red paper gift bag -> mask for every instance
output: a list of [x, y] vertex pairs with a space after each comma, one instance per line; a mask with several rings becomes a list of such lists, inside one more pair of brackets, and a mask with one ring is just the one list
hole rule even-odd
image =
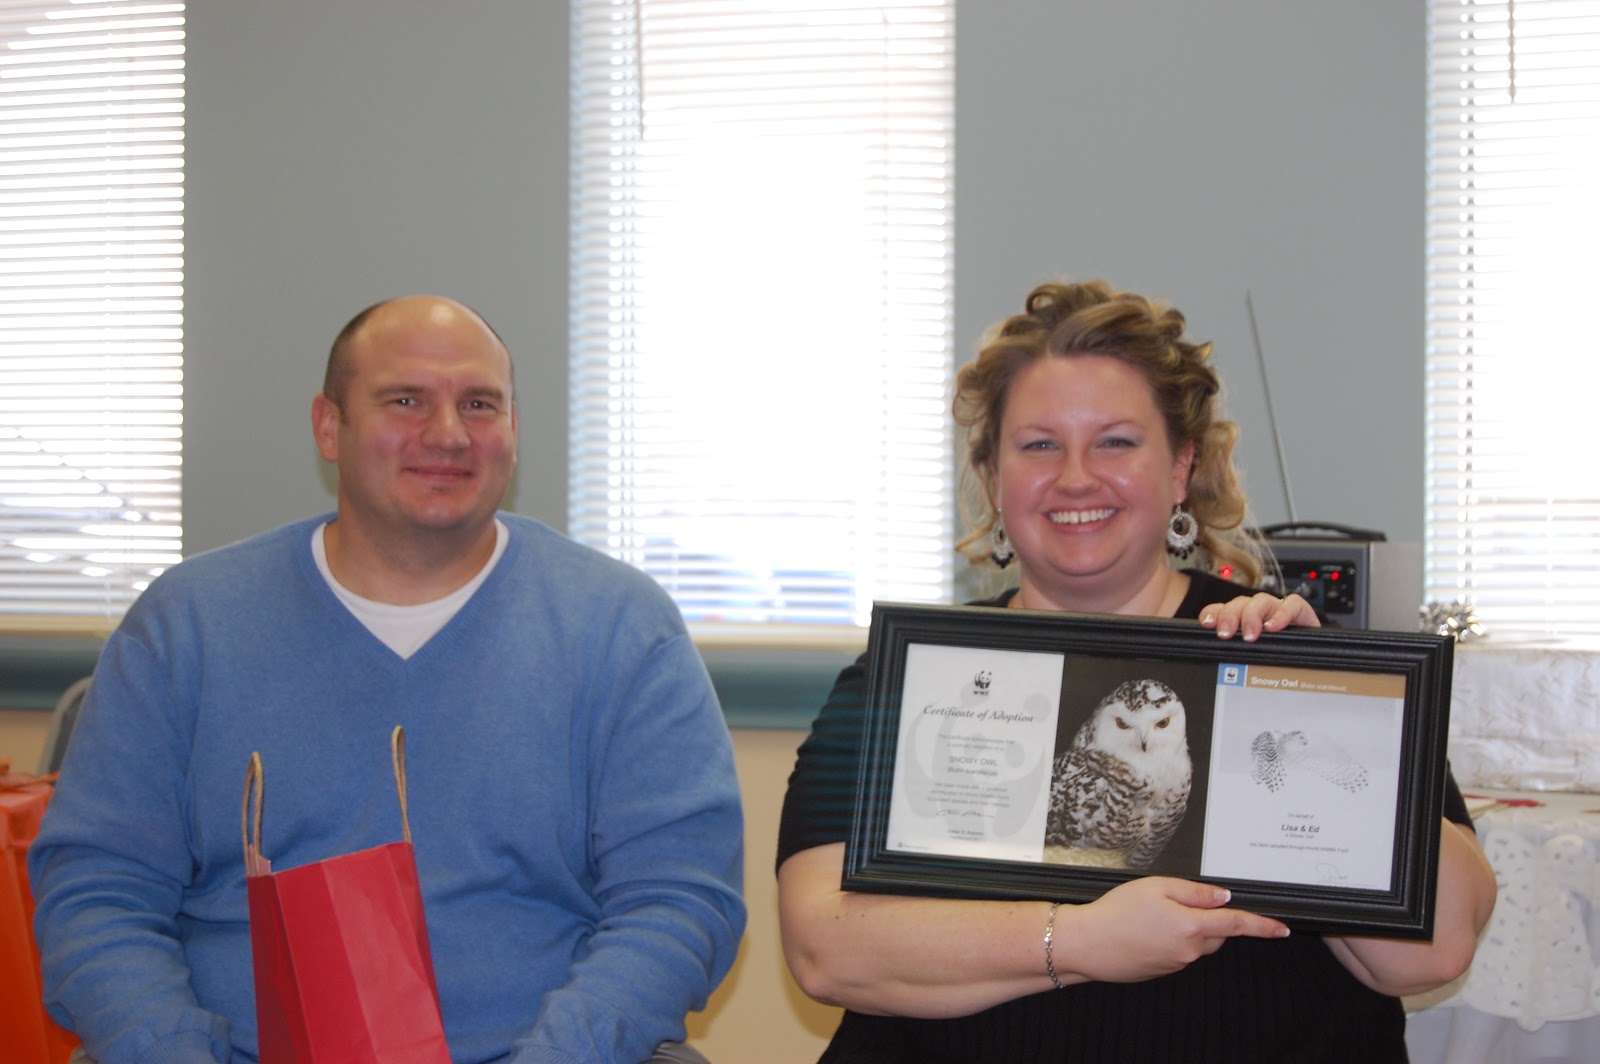
[[449, 1064], [406, 808], [403, 729], [396, 727], [391, 739], [404, 840], [274, 873], [259, 851], [264, 778], [260, 754], [252, 754], [246, 778], [242, 829], [243, 833], [261, 1064]]

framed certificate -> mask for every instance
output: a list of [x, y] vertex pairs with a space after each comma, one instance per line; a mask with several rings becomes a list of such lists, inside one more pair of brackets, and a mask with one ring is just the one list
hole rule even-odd
[[1158, 873], [1226, 885], [1236, 906], [1272, 916], [1301, 931], [1431, 938], [1442, 811], [1453, 641], [1433, 634], [1297, 628], [1254, 641], [1222, 640], [1193, 621], [1118, 618], [1006, 609], [877, 603], [869, 639], [864, 754], [842, 885], [848, 890], [944, 896], [1089, 901], [1128, 879]]

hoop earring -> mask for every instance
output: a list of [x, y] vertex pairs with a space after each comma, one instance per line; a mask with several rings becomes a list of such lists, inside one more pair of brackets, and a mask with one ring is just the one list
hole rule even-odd
[[995, 564], [1002, 569], [1008, 566], [1014, 556], [1014, 550], [1007, 537], [1000, 515], [997, 513], [996, 522], [991, 535], [992, 550], [991, 557]]
[[1192, 513], [1181, 503], [1175, 504], [1166, 537], [1168, 553], [1180, 558], [1187, 558], [1197, 542], [1199, 530], [1198, 522]]

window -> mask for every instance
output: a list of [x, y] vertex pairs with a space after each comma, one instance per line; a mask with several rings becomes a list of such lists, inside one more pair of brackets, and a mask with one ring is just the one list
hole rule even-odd
[[862, 4], [800, 0], [574, 0], [570, 527], [576, 537], [648, 571], [673, 594], [692, 626], [762, 623], [865, 625], [874, 599], [942, 600], [952, 587], [953, 472], [949, 413], [953, 85], [953, 1]]
[[1595, 248], [1600, 246], [1600, 3], [1595, 0], [1432, 0], [1430, 7], [1431, 77], [1429, 167], [1428, 467], [1426, 593], [1428, 600], [1471, 602], [1488, 632], [1567, 636], [1600, 634], [1600, 463], [1595, 456], [1594, 405], [1600, 393], [1600, 358], [1592, 328]]
[[84, 618], [113, 622], [153, 576], [179, 559], [182, 336], [184, 6], [180, 3], [0, 0], [0, 627], [67, 627]]

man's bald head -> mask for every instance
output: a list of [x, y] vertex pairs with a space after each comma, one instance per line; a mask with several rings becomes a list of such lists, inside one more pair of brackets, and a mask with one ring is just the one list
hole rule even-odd
[[344, 325], [333, 342], [328, 356], [322, 393], [336, 406], [343, 409], [348, 393], [348, 386], [354, 372], [354, 366], [350, 356], [351, 344], [375, 318], [381, 318], [385, 311], [410, 309], [409, 304], [433, 305], [453, 309], [471, 316], [492, 334], [506, 352], [508, 364], [512, 365], [511, 378], [514, 384], [514, 367], [503, 338], [483, 316], [469, 306], [447, 297], [432, 295], [412, 295], [377, 302], [361, 310]]

